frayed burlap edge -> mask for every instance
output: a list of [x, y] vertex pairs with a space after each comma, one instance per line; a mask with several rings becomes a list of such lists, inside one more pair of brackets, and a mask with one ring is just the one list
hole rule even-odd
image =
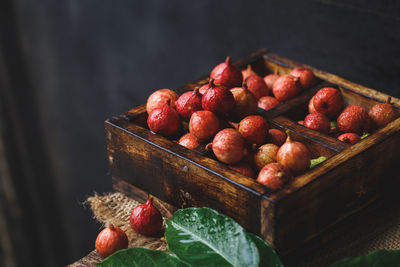
[[[355, 228], [346, 230], [340, 233], [338, 238], [330, 242], [315, 250], [312, 255], [300, 261], [296, 266], [328, 266], [335, 261], [350, 256], [356, 256], [380, 249], [400, 249], [400, 207], [393, 202], [394, 206], [379, 210], [370, 218], [361, 217], [359, 221], [359, 226]], [[167, 251], [166, 243], [159, 237], [146, 237], [136, 233], [130, 228], [129, 219], [131, 211], [141, 203], [118, 192], [113, 192], [102, 195], [96, 194], [86, 200], [85, 204], [89, 206], [92, 210], [94, 219], [106, 226], [110, 224], [116, 225], [126, 232], [129, 242], [129, 247], [142, 246], [152, 249]]]
[[129, 241], [129, 247], [138, 247], [136, 246], [146, 247], [150, 249], [157, 250], [167, 251], [166, 243], [159, 237], [146, 237], [135, 232], [130, 226], [129, 219], [131, 211], [136, 207], [142, 204], [135, 200], [126, 196], [126, 195], [116, 192], [118, 193], [109, 193], [102, 195], [95, 194], [94, 196], [88, 198], [85, 203], [86, 205], [90, 206], [94, 218], [105, 226], [112, 224], [119, 227], [127, 234]]

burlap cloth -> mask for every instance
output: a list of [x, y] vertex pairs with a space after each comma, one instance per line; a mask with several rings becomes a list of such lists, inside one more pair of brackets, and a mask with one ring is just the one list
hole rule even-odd
[[145, 237], [135, 232], [130, 226], [129, 218], [132, 210], [141, 204], [143, 204], [121, 193], [110, 193], [102, 196], [96, 194], [93, 196], [88, 198], [86, 202], [89, 204], [95, 219], [106, 226], [112, 224], [119, 227], [127, 234], [129, 241], [129, 247], [141, 246], [156, 250], [160, 250], [167, 251], [166, 243], [159, 237]]
[[[357, 219], [357, 227], [341, 230], [337, 233], [337, 237], [320, 247], [315, 249], [307, 256], [290, 263], [290, 265], [303, 266], [328, 266], [332, 263], [344, 257], [361, 255], [379, 249], [400, 249], [400, 206], [398, 202], [392, 203], [391, 208], [386, 204], [372, 214], [368, 214]], [[113, 224], [119, 227], [128, 234], [129, 242], [129, 247], [142, 246], [158, 250], [167, 250], [165, 242], [160, 237], [156, 238], [145, 237], [134, 232], [129, 225], [129, 217], [132, 209], [141, 204], [135, 200], [121, 193], [109, 193], [101, 196], [96, 194], [88, 198], [86, 203], [90, 206], [96, 220], [105, 225]]]

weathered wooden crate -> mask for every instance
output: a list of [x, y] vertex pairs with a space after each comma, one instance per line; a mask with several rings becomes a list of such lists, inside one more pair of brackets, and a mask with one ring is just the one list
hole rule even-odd
[[[386, 101], [388, 95], [379, 92], [351, 82], [329, 73], [310, 67], [319, 79], [319, 83], [295, 98], [288, 101], [269, 111], [259, 110], [259, 114], [265, 117], [272, 127], [291, 131], [293, 139], [300, 141], [307, 145], [314, 157], [325, 156], [329, 159], [299, 176], [277, 191], [272, 191], [250, 178], [240, 174], [214, 159], [200, 148], [193, 151], [186, 149], [172, 140], [150, 132], [146, 126], [147, 114], [143, 105], [133, 109], [120, 116], [109, 119], [105, 124], [110, 167], [114, 188], [144, 201], [148, 192], [162, 201], [163, 214], [170, 216], [175, 207], [204, 206], [213, 208], [233, 218], [249, 231], [261, 236], [267, 241], [282, 255], [286, 254], [315, 237], [346, 217], [366, 207], [385, 193], [385, 185], [393, 182], [386, 179], [388, 171], [394, 170], [400, 162], [400, 119], [395, 120], [384, 128], [374, 132], [370, 136], [351, 146], [327, 135], [312, 130], [295, 123], [306, 116], [308, 101], [320, 88], [328, 86], [338, 88], [344, 96], [345, 104], [358, 104], [368, 109], [377, 103]], [[287, 74], [294, 67], [303, 65], [263, 49], [235, 63], [243, 68], [249, 63], [258, 74], [265, 75], [269, 73]], [[208, 82], [208, 77], [203, 77], [176, 90], [179, 94]], [[392, 102], [396, 108], [400, 108], [400, 100], [392, 96]]]

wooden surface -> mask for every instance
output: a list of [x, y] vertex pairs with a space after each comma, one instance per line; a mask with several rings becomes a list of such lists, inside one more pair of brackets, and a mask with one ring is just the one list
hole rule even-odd
[[81, 259], [76, 262], [75, 262], [67, 266], [70, 267], [93, 267], [97, 266], [93, 263], [96, 262], [100, 262], [103, 258], [95, 251], [97, 250], [92, 250], [88, 255]]
[[[308, 101], [317, 90], [326, 86], [333, 86], [340, 89], [347, 104], [359, 104], [367, 108], [376, 103], [386, 101], [387, 95], [378, 92], [350, 82], [329, 73], [312, 68], [319, 79], [318, 84], [292, 99], [269, 111], [259, 110], [259, 113], [267, 119], [272, 127], [291, 131], [293, 139], [304, 143], [310, 150], [313, 158], [324, 155], [328, 158], [325, 162], [297, 177], [278, 190], [273, 191], [251, 179], [232, 170], [225, 165], [213, 159], [212, 155], [186, 149], [175, 142], [179, 137], [166, 138], [152, 133], [146, 127], [146, 111], [143, 105], [133, 109], [122, 115], [105, 121], [111, 175], [155, 196], [176, 207], [181, 208], [192, 206], [208, 206], [233, 218], [249, 231], [262, 236], [284, 256], [304, 243], [316, 237], [346, 217], [366, 207], [380, 197], [385, 192], [382, 188], [385, 182], [382, 174], [400, 161], [399, 140], [400, 118], [352, 146], [346, 144], [330, 136], [311, 130], [296, 123], [294, 116], [301, 113], [306, 114]], [[262, 50], [239, 61], [238, 65], [243, 67], [252, 64], [253, 69], [261, 75], [272, 73], [286, 74], [292, 68], [301, 64], [279, 56], [266, 50]], [[207, 77], [203, 77], [178, 89], [179, 93], [192, 89], [207, 82]], [[392, 98], [396, 108], [400, 108], [398, 99]]]
[[[306, 243], [298, 249], [287, 255], [281, 257], [286, 267], [295, 266], [314, 266], [318, 267], [328, 265], [332, 262], [349, 255], [359, 255], [361, 251], [350, 251], [341, 256], [336, 255], [336, 259], [334, 256], [327, 257], [332, 261], [324, 262], [328, 264], [321, 264], [322, 259], [327, 255], [321, 255], [322, 251], [337, 250], [354, 242], [353, 237], [359, 235], [370, 235], [371, 226], [365, 226], [365, 224], [373, 225], [375, 236], [387, 235], [386, 231], [390, 229], [395, 220], [400, 214], [400, 208], [390, 204], [394, 203], [398, 203], [400, 196], [396, 196], [394, 193], [380, 200], [370, 204], [368, 208], [361, 211], [346, 218], [330, 228], [324, 235], [320, 235], [316, 238]], [[94, 267], [93, 262], [99, 262], [103, 258], [93, 250], [86, 256], [68, 266], [77, 267]], [[136, 188], [130, 185], [124, 185], [122, 190], [134, 191], [138, 201], [143, 199], [143, 192]], [[374, 238], [370, 236], [373, 240], [368, 240], [362, 247], [373, 245]], [[380, 249], [395, 249], [391, 246], [389, 247], [380, 247]], [[391, 174], [391, 181], [399, 177]], [[268, 213], [261, 218], [268, 219]], [[268, 205], [269, 201], [265, 201], [266, 205]], [[391, 190], [395, 192], [396, 188]], [[114, 184], [118, 184], [117, 180]], [[314, 264], [309, 263], [314, 261]], [[315, 262], [320, 262], [316, 265]], [[266, 211], [270, 209], [263, 209]]]

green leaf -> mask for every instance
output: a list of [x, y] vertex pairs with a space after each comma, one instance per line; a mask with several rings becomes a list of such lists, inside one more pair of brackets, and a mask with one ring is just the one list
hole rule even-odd
[[378, 250], [362, 256], [345, 258], [331, 265], [331, 267], [369, 267], [392, 266], [400, 266], [400, 250]]
[[359, 138], [362, 139], [363, 139], [371, 135], [369, 134], [371, 133], [365, 133]]
[[176, 254], [182, 261], [195, 266], [259, 266], [259, 254], [256, 246], [252, 240], [241, 226], [232, 219], [208, 208], [189, 208], [176, 211], [172, 219], [167, 220], [165, 235], [169, 250]]
[[310, 168], [312, 168], [321, 163], [327, 159], [325, 156], [321, 156], [321, 157], [315, 159], [311, 159], [310, 164]]
[[262, 267], [282, 267], [284, 266], [280, 260], [279, 256], [277, 254], [264, 240], [257, 236], [251, 233], [247, 233], [256, 245], [257, 246], [260, 258], [260, 262], [259, 266]]
[[142, 247], [135, 247], [118, 251], [106, 258], [100, 263], [94, 263], [99, 267], [120, 267], [135, 266], [158, 267], [187, 267], [187, 265], [181, 261], [175, 256], [163, 251], [152, 250]]

